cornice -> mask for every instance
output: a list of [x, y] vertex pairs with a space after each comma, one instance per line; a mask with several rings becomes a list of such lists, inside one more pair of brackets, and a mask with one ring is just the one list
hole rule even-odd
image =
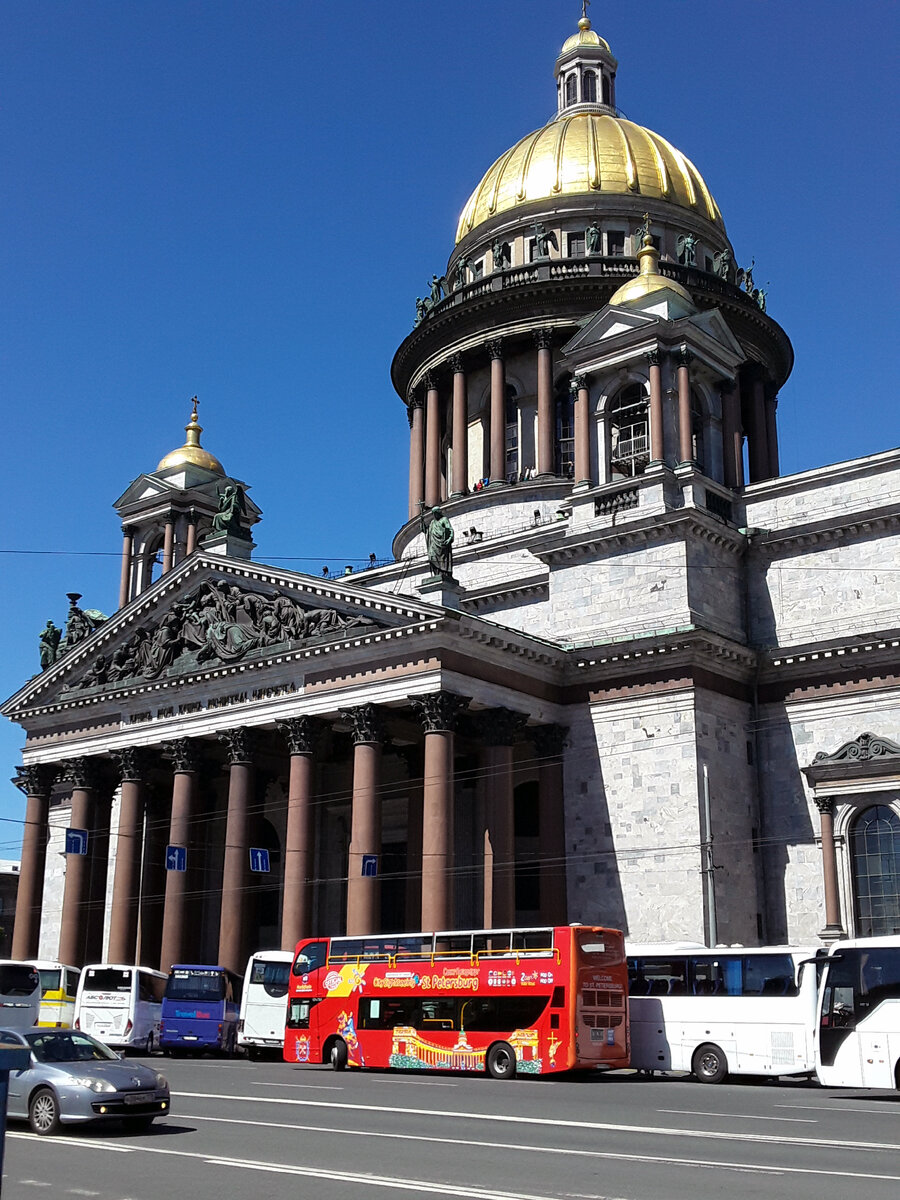
[[751, 682], [756, 672], [757, 654], [753, 648], [696, 625], [685, 625], [650, 632], [639, 637], [620, 638], [570, 648], [568, 652], [567, 683], [587, 683], [609, 677], [621, 677], [624, 668], [637, 680], [643, 674], [656, 674], [663, 670], [674, 670], [680, 667], [698, 667], [722, 676], [745, 683]]
[[774, 554], [784, 549], [814, 548], [873, 534], [894, 531], [900, 528], [900, 513], [895, 506], [884, 506], [876, 509], [866, 509], [865, 515], [829, 518], [818, 521], [792, 526], [782, 530], [769, 532], [753, 543], [759, 551]]
[[738, 556], [744, 552], [745, 538], [738, 530], [711, 516], [707, 517], [703, 510], [693, 508], [666, 511], [622, 524], [568, 534], [561, 539], [548, 537], [543, 548], [538, 544], [530, 548], [537, 558], [549, 565], [555, 565], [614, 548], [638, 547], [670, 539], [675, 535], [698, 538]]

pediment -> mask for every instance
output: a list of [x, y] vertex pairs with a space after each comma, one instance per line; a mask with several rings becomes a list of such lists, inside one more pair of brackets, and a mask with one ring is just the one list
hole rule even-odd
[[135, 479], [114, 503], [113, 507], [122, 514], [135, 505], [145, 505], [147, 501], [157, 498], [171, 500], [189, 490], [192, 498], [203, 495], [209, 499], [214, 510], [218, 502], [220, 490], [229, 483], [238, 485], [245, 491], [244, 502], [249, 514], [258, 518], [261, 514], [261, 510], [246, 493], [248, 487], [242, 481], [221, 475], [196, 467], [190, 467], [190, 476], [183, 470], [177, 473], [170, 472], [168, 476], [156, 474], [144, 474]]
[[740, 362], [744, 358], [745, 352], [719, 309], [714, 308], [696, 314], [690, 318], [688, 323], [703, 332], [731, 354], [737, 356]]
[[633, 332], [645, 333], [658, 323], [658, 318], [622, 308], [607, 306], [589, 318], [563, 348], [562, 353], [569, 357], [578, 355], [609, 340]]
[[95, 699], [163, 683], [171, 683], [236, 667], [243, 669], [307, 650], [334, 649], [363, 637], [434, 620], [443, 614], [439, 607], [399, 599], [371, 589], [245, 563], [223, 562], [198, 552], [186, 560], [34, 678], [2, 707], [8, 717], [35, 708]]

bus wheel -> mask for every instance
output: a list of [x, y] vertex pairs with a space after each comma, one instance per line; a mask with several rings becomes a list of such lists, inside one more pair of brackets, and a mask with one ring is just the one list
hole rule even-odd
[[728, 1073], [727, 1060], [722, 1050], [714, 1044], [707, 1043], [700, 1046], [694, 1054], [692, 1062], [692, 1070], [697, 1080], [703, 1083], [716, 1084], [723, 1082], [726, 1078]]
[[486, 1057], [486, 1070], [494, 1079], [513, 1079], [516, 1073], [516, 1060], [514, 1051], [508, 1043], [500, 1042], [491, 1046]]
[[346, 1044], [343, 1040], [338, 1038], [331, 1044], [329, 1056], [329, 1060], [333, 1070], [338, 1071], [342, 1071], [346, 1068], [348, 1059], [348, 1053]]

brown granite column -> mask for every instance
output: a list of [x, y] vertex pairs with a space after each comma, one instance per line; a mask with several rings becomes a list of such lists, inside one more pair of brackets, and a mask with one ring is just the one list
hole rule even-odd
[[[172, 802], [168, 845], [185, 847], [188, 854], [188, 870], [191, 866], [190, 857], [194, 841], [193, 831], [200, 760], [199, 748], [196, 741], [181, 737], [166, 745], [164, 754], [172, 760], [174, 768]], [[187, 884], [187, 873], [169, 869], [166, 873], [165, 901], [159, 970], [168, 972], [172, 964], [184, 961], [184, 949], [187, 942], [186, 932], [187, 910], [186, 902]]]
[[119, 814], [107, 960], [112, 963], [131, 964], [136, 963], [137, 935], [139, 916], [140, 876], [142, 862], [146, 759], [141, 748], [130, 747], [114, 752], [112, 756], [117, 766], [121, 782]]
[[451, 498], [461, 497], [468, 492], [468, 408], [466, 375], [461, 354], [455, 354], [451, 361], [453, 377], [452, 386], [452, 469]]
[[491, 363], [490, 420], [490, 486], [502, 484], [507, 482], [506, 461], [506, 381], [502, 339], [492, 339], [488, 345]]
[[185, 553], [187, 557], [197, 549], [197, 515], [195, 509], [190, 509], [187, 520], [187, 531]]
[[761, 369], [754, 364], [743, 369], [741, 380], [741, 395], [745, 426], [748, 430], [748, 454], [749, 480], [751, 484], [767, 478], [769, 470], [769, 454], [765, 415], [765, 386]]
[[646, 355], [649, 372], [649, 418], [650, 440], [650, 461], [654, 464], [663, 464], [665, 460], [664, 439], [664, 416], [660, 355], [658, 350], [652, 350]]
[[447, 930], [453, 923], [453, 891], [451, 871], [453, 863], [454, 749], [454, 729], [459, 712], [468, 705], [468, 699], [448, 692], [437, 692], [422, 697], [412, 698], [409, 703], [417, 713], [425, 731], [424, 750], [422, 861], [422, 931]]
[[278, 728], [287, 740], [290, 753], [290, 767], [284, 860], [284, 877], [282, 911], [281, 950], [293, 951], [298, 941], [310, 935], [312, 928], [312, 881], [314, 841], [313, 801], [315, 753], [322, 727], [320, 721], [311, 716], [301, 716], [278, 723]]
[[842, 925], [837, 860], [834, 839], [833, 813], [834, 803], [833, 796], [815, 796], [815, 803], [820, 815], [825, 909], [825, 927], [820, 936], [827, 940], [832, 940], [845, 935]]
[[590, 420], [588, 380], [585, 375], [577, 375], [572, 379], [571, 388], [575, 396], [574, 413], [575, 463], [575, 485], [592, 485], [590, 463], [591, 458], [590, 435], [591, 426]]
[[527, 720], [527, 715], [503, 708], [499, 708], [476, 714], [476, 734], [484, 744], [479, 755], [485, 794], [484, 879], [483, 923], [485, 928], [509, 927], [515, 924], [515, 841], [514, 818], [514, 743]]
[[429, 372], [425, 377], [426, 397], [425, 420], [425, 438], [426, 442], [425, 465], [425, 505], [428, 509], [441, 503], [441, 416], [439, 402], [439, 393], [436, 379]]
[[229, 769], [229, 782], [222, 884], [218, 963], [240, 974], [244, 971], [247, 959], [246, 933], [244, 916], [247, 906], [249, 839], [249, 809], [253, 795], [254, 781], [253, 753], [255, 736], [254, 731], [246, 728], [236, 728], [218, 734], [219, 740], [225, 744]]
[[777, 394], [772, 391], [765, 391], [765, 420], [768, 455], [768, 474], [770, 478], [776, 478], [780, 475], [776, 417], [777, 405]]
[[686, 347], [681, 347], [677, 355], [678, 428], [679, 432], [679, 465], [692, 463], [694, 458], [693, 450], [691, 402], [689, 365], [694, 357]]
[[76, 967], [85, 966], [85, 953], [89, 938], [88, 924], [90, 919], [90, 889], [98, 779], [97, 761], [89, 758], [67, 760], [64, 768], [66, 776], [73, 782], [69, 828], [86, 830], [88, 838], [87, 854], [66, 854], [66, 868], [58, 956], [60, 962]]
[[563, 926], [567, 922], [566, 856], [563, 775], [563, 747], [566, 734], [565, 728], [550, 724], [529, 731], [538, 759], [540, 860], [540, 890], [541, 920], [550, 924]]
[[548, 329], [542, 329], [535, 332], [534, 336], [537, 349], [537, 475], [548, 476], [554, 474], [554, 435], [555, 417], [553, 401], [552, 380], [552, 332]]
[[425, 441], [423, 401], [412, 389], [409, 394], [407, 407], [410, 432], [409, 485], [409, 495], [408, 514], [409, 520], [414, 520], [420, 514], [425, 498]]
[[26, 808], [19, 877], [15, 906], [15, 921], [12, 940], [11, 958], [18, 960], [38, 957], [48, 829], [49, 800], [56, 771], [50, 763], [17, 767], [17, 777], [13, 781], [26, 795]]
[[736, 380], [732, 379], [721, 382], [720, 386], [723, 426], [723, 451], [724, 479], [726, 486], [733, 488], [743, 487], [744, 481], [743, 454], [743, 439], [741, 421], [739, 396]]
[[381, 856], [381, 801], [380, 782], [382, 751], [385, 735], [382, 715], [374, 705], [366, 704], [356, 708], [339, 710], [342, 717], [350, 722], [354, 749], [351, 823], [348, 868], [346, 934], [351, 935], [379, 932], [381, 911], [381, 876], [362, 874], [365, 855]]
[[167, 515], [164, 530], [164, 537], [161, 574], [167, 573], [172, 569], [174, 562], [174, 531], [175, 527], [174, 516], [171, 512]]
[[130, 598], [131, 586], [132, 560], [134, 535], [135, 531], [132, 526], [122, 525], [123, 543], [120, 580], [119, 601], [118, 607], [122, 608], [127, 604]]

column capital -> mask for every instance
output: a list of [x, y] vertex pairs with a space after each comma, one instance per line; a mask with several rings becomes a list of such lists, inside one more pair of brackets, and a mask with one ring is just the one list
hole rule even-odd
[[501, 707], [476, 712], [472, 714], [473, 725], [476, 735], [485, 745], [493, 747], [511, 746], [517, 741], [520, 733], [524, 728], [528, 718], [527, 714]]
[[570, 382], [570, 391], [575, 394], [582, 390], [588, 390], [589, 384], [589, 376], [585, 373], [574, 375]]
[[378, 744], [382, 745], [388, 740], [385, 728], [384, 715], [376, 705], [369, 703], [355, 707], [338, 709], [340, 716], [351, 724], [351, 737], [354, 745], [365, 744]]
[[422, 696], [410, 698], [410, 705], [416, 713], [426, 733], [451, 731], [455, 728], [460, 713], [469, 706], [470, 698], [447, 692], [440, 691]]
[[136, 531], [136, 527], [132, 525], [124, 524], [121, 527], [121, 533], [126, 537], [133, 537]]
[[56, 767], [52, 764], [32, 764], [16, 766], [16, 776], [10, 781], [27, 796], [36, 796], [47, 799], [52, 789], [57, 773]]
[[734, 378], [723, 377], [716, 381], [716, 388], [723, 396], [731, 393], [737, 386], [737, 380]]
[[548, 328], [542, 328], [534, 331], [533, 335], [535, 344], [539, 350], [546, 349], [550, 349], [552, 345], [552, 330]]
[[174, 773], [193, 773], [199, 770], [201, 759], [200, 747], [196, 739], [184, 738], [177, 738], [165, 744], [162, 749], [162, 756], [173, 763]]
[[437, 382], [436, 375], [431, 371], [426, 371], [422, 378], [423, 384], [427, 391], [437, 390]]
[[416, 388], [410, 388], [407, 397], [407, 406], [410, 411], [414, 409], [422, 409], [424, 406], [424, 397], [418, 392]]
[[197, 511], [195, 507], [190, 507], [187, 513], [187, 518], [188, 524], [196, 524], [198, 517]]
[[62, 763], [61, 777], [72, 784], [74, 788], [86, 790], [98, 788], [99, 782], [99, 759], [95, 757], [83, 757], [66, 760]]
[[315, 751], [319, 741], [324, 731], [324, 723], [318, 718], [305, 715], [277, 722], [277, 728], [287, 741], [290, 755], [312, 755]]
[[814, 798], [814, 803], [820, 814], [827, 815], [833, 815], [834, 809], [834, 796], [822, 796], [816, 795]]
[[503, 360], [503, 338], [494, 338], [487, 341], [489, 356], [492, 360], [496, 359]]
[[562, 757], [564, 744], [568, 731], [566, 727], [556, 724], [547, 724], [534, 727], [528, 730], [528, 735], [535, 747], [540, 758]]
[[649, 366], [659, 366], [661, 363], [661, 354], [657, 347], [646, 352], [644, 357]]
[[229, 766], [251, 764], [253, 760], [256, 740], [256, 730], [245, 727], [237, 727], [232, 729], [219, 732], [216, 738], [226, 746], [226, 755]]
[[465, 368], [462, 355], [458, 352], [451, 355], [449, 359], [450, 370], [455, 374], [460, 374], [465, 372]]
[[149, 764], [149, 758], [146, 747], [125, 747], [119, 750], [112, 751], [111, 755], [115, 763], [121, 782], [144, 782]]
[[683, 345], [673, 352], [679, 367], [688, 367], [696, 356], [690, 351], [686, 345]]

